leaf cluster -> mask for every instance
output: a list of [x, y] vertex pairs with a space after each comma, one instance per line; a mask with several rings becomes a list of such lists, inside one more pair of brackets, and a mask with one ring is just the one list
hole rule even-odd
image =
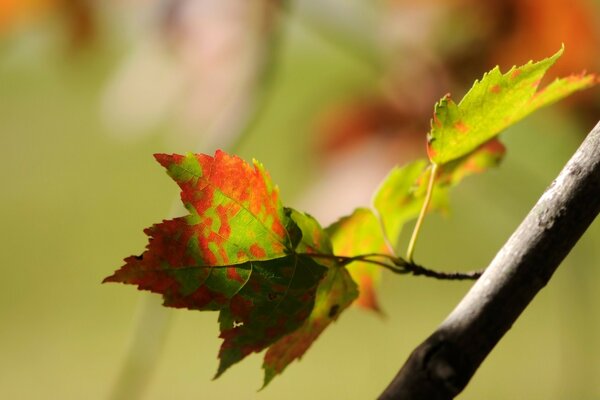
[[[374, 194], [372, 207], [360, 208], [324, 229], [312, 216], [281, 205], [278, 190], [261, 164], [255, 160], [252, 165], [237, 157], [218, 150], [213, 156], [202, 154], [172, 155], [159, 154], [155, 157], [181, 189], [181, 199], [189, 213], [185, 216], [160, 222], [145, 230], [150, 242], [143, 254], [126, 258], [124, 266], [103, 281], [129, 284], [163, 295], [165, 306], [218, 312], [221, 344], [217, 376], [249, 354], [266, 350], [263, 365], [265, 386], [293, 361], [300, 358], [321, 333], [352, 303], [382, 313], [375, 291], [383, 268], [402, 274], [424, 275], [445, 279], [475, 279], [477, 274], [446, 274], [429, 270], [414, 264], [412, 258], [420, 226], [426, 213], [448, 209], [448, 191], [467, 176], [500, 164], [506, 150], [496, 136], [503, 130], [535, 110], [597, 83], [595, 75], [578, 75], [555, 80], [540, 91], [538, 86], [546, 71], [562, 54], [563, 48], [551, 57], [536, 63], [531, 62], [502, 74], [497, 67], [483, 76], [457, 105], [448, 94], [436, 104], [427, 143], [429, 160], [418, 160], [392, 170]], [[406, 256], [400, 256], [399, 237], [405, 223], [416, 219], [417, 223]]]

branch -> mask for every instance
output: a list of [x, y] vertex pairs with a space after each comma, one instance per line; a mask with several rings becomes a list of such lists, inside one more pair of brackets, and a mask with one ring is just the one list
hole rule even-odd
[[378, 399], [385, 400], [395, 399], [430, 400], [452, 399], [463, 390], [481, 363], [528, 305], [534, 297], [547, 283], [556, 269], [600, 211], [600, 126], [599, 122], [521, 224], [498, 253], [481, 277], [436, 331], [415, 349], [391, 383]]

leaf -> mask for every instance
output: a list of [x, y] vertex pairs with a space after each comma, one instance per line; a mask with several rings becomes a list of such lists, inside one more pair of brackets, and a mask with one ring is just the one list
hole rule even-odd
[[281, 339], [270, 347], [265, 355], [263, 366], [265, 372], [263, 388], [276, 376], [281, 373], [293, 361], [302, 357], [306, 351], [329, 324], [336, 320], [341, 313], [355, 300], [358, 295], [356, 285], [345, 268], [339, 267], [334, 267], [329, 269], [325, 277], [319, 285], [313, 310], [309, 317], [299, 329]]
[[[301, 238], [295, 250], [295, 257], [306, 265], [300, 271], [304, 274], [297, 274], [298, 269], [289, 272], [293, 277], [289, 283], [270, 282], [255, 290], [254, 296], [264, 299], [260, 305], [254, 300], [252, 312], [246, 319], [239, 332], [234, 331], [239, 328], [229, 321], [230, 315], [222, 312], [223, 319], [220, 315], [222, 333], [221, 337], [225, 339], [219, 355], [221, 359], [217, 377], [231, 365], [252, 352], [258, 352], [278, 342], [285, 339], [290, 332], [293, 336], [297, 330], [306, 325], [307, 318], [314, 310], [315, 296], [323, 298], [327, 294], [319, 293], [315, 283], [318, 283], [318, 288], [322, 288], [324, 273], [329, 274], [335, 264], [332, 259], [312, 259], [310, 254], [332, 255], [332, 246], [328, 236], [315, 219], [309, 215], [292, 209], [286, 209], [286, 214], [290, 216], [295, 223]], [[284, 298], [280, 304], [273, 304], [279, 295], [272, 289], [285, 289]], [[266, 272], [269, 279], [273, 279], [273, 269], [269, 268]], [[267, 379], [267, 372], [265, 369], [265, 382], [263, 387], [267, 385], [274, 375]], [[235, 336], [235, 340], [232, 344], [227, 342], [230, 334]], [[316, 338], [322, 331], [309, 333]], [[275, 325], [268, 325], [268, 321], [277, 321]], [[330, 266], [326, 273], [324, 266]], [[309, 270], [309, 280], [305, 279]], [[251, 332], [242, 332], [245, 328]], [[283, 270], [285, 275], [285, 264]], [[224, 326], [225, 322], [229, 324]]]
[[[379, 214], [385, 234], [391, 245], [396, 249], [403, 226], [418, 216], [426, 194], [426, 188], [429, 175], [428, 164], [426, 160], [418, 160], [400, 167], [396, 167], [387, 175], [374, 196], [374, 205]], [[448, 196], [446, 187], [438, 186], [434, 191], [429, 210], [442, 210], [447, 208]]]
[[504, 129], [528, 115], [537, 109], [561, 99], [575, 92], [592, 86], [598, 82], [594, 75], [578, 75], [556, 80], [541, 91], [537, 91], [540, 82], [546, 72], [563, 53], [563, 48], [550, 57], [536, 63], [530, 62], [520, 67], [514, 67], [503, 75], [497, 67], [485, 74], [480, 81], [475, 81], [474, 85], [463, 98], [458, 105], [447, 95], [436, 104], [428, 138], [428, 153], [432, 163], [443, 164], [466, 155], [494, 137]]
[[313, 308], [318, 284], [326, 270], [309, 257], [292, 255], [279, 259], [250, 263], [250, 278], [231, 299], [228, 307], [224, 311], [227, 323], [222, 322], [224, 318], [220, 316], [221, 326], [220, 338], [224, 339], [219, 353], [220, 363], [216, 376], [220, 376], [227, 368], [253, 352], [259, 352], [300, 327], [310, 314]]
[[219, 353], [220, 363], [217, 376], [250, 353], [260, 351], [300, 326], [312, 311], [318, 285], [327, 269], [306, 255], [296, 254], [295, 247], [321, 246], [316, 239], [308, 235], [302, 238], [304, 226], [312, 226], [307, 217], [283, 208], [280, 202], [278, 191], [261, 165], [254, 161], [254, 169], [239, 158], [218, 150], [213, 158], [207, 155], [156, 155], [157, 159], [182, 189], [181, 198], [190, 214], [154, 225], [145, 231], [150, 238], [146, 251], [140, 256], [127, 258], [124, 266], [103, 281], [135, 284], [140, 289], [163, 294], [165, 306], [203, 310], [220, 310], [220, 337], [224, 340]]
[[[302, 253], [313, 254], [317, 253], [329, 255], [333, 255], [333, 249], [331, 240], [328, 234], [313, 217], [309, 215], [290, 208], [285, 208], [300, 231], [301, 239], [295, 249], [297, 253]], [[320, 262], [327, 266], [331, 266], [332, 264], [326, 261], [326, 259], [319, 259]]]
[[181, 199], [190, 214], [186, 217], [188, 225], [192, 226], [197, 238], [198, 244], [196, 253], [200, 261], [208, 265], [239, 263], [250, 260], [262, 260], [280, 257], [285, 254], [285, 249], [291, 250], [293, 246], [287, 229], [291, 219], [287, 217], [280, 201], [278, 189], [273, 185], [262, 165], [254, 160], [254, 168], [238, 157], [228, 155], [218, 149], [213, 158], [207, 155], [155, 155], [156, 159], [168, 170], [168, 174], [178, 183], [182, 190]]
[[[335, 255], [351, 257], [363, 254], [374, 253], [390, 254], [384, 239], [380, 223], [371, 210], [364, 208], [358, 208], [351, 215], [342, 218], [326, 229], [332, 241]], [[348, 264], [347, 269], [353, 279], [358, 285], [359, 296], [355, 303], [360, 306], [380, 313], [382, 313], [376, 293], [376, 287], [381, 279], [381, 267], [370, 263], [356, 261]]]
[[[319, 284], [316, 294], [316, 299], [311, 313], [297, 330], [283, 337], [269, 347], [265, 356], [263, 366], [265, 372], [263, 388], [275, 377], [279, 374], [293, 361], [300, 358], [330, 323], [336, 320], [340, 313], [350, 305], [358, 295], [356, 285], [345, 268], [341, 267], [331, 258], [315, 258], [318, 262], [328, 266], [326, 274]], [[296, 250], [299, 254], [304, 253], [317, 255], [333, 255], [331, 242], [328, 235], [313, 217], [289, 208], [290, 215], [302, 232], [302, 239]]]
[[448, 185], [455, 186], [463, 179], [471, 174], [481, 173], [490, 168], [498, 166], [503, 159], [506, 152], [506, 147], [497, 139], [495, 138], [482, 145], [472, 152], [458, 159], [454, 160], [442, 165], [439, 173], [436, 179], [436, 186], [442, 185]]

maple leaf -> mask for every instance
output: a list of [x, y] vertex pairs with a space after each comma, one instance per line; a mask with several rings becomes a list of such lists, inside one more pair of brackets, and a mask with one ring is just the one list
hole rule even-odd
[[323, 331], [328, 326], [355, 300], [358, 295], [357, 287], [347, 270], [342, 267], [336, 266], [328, 269], [327, 273], [319, 285], [313, 310], [302, 326], [290, 334], [282, 338], [268, 349], [265, 355], [263, 366], [265, 372], [263, 388], [276, 376], [281, 373], [293, 361], [302, 357], [310, 346]]
[[[363, 254], [376, 253], [386, 254], [390, 253], [385, 241], [379, 220], [370, 209], [358, 208], [351, 215], [343, 217], [330, 226], [326, 230], [331, 238], [335, 255], [351, 257]], [[355, 302], [358, 306], [382, 313], [376, 293], [376, 287], [381, 279], [381, 267], [368, 262], [354, 261], [346, 267], [353, 280], [357, 283], [359, 295]]]
[[250, 262], [251, 274], [248, 281], [231, 300], [228, 308], [220, 312], [221, 332], [220, 336], [224, 341], [219, 352], [220, 363], [215, 377], [220, 376], [227, 368], [253, 352], [260, 352], [274, 343], [282, 337], [298, 329], [308, 317], [313, 309], [318, 284], [322, 278], [326, 268], [316, 263], [311, 257], [293, 255], [282, 258], [260, 262]]
[[477, 80], [458, 105], [447, 95], [436, 104], [428, 138], [428, 153], [432, 163], [441, 164], [463, 157], [494, 137], [508, 126], [518, 121], [539, 108], [557, 101], [575, 92], [592, 86], [598, 82], [596, 76], [583, 74], [557, 79], [542, 90], [537, 91], [540, 82], [546, 72], [563, 53], [564, 47], [551, 57], [535, 63], [531, 61], [523, 66], [513, 68], [503, 75], [497, 67], [485, 74], [481, 80]]
[[333, 247], [328, 232], [323, 229], [314, 218], [306, 214], [290, 209], [290, 214], [302, 233], [302, 239], [295, 250], [300, 254], [312, 254], [318, 262], [328, 267], [326, 274], [318, 285], [314, 306], [310, 314], [299, 328], [289, 334], [284, 336], [269, 347], [264, 357], [263, 368], [265, 373], [264, 378], [263, 388], [277, 375], [281, 373], [291, 362], [302, 357], [307, 350], [320, 335], [357, 297], [358, 293], [356, 285], [345, 268], [340, 266], [333, 255]]
[[327, 269], [305, 254], [296, 253], [296, 246], [304, 250], [310, 245], [318, 247], [317, 240], [309, 236], [303, 237], [303, 227], [309, 224], [304, 220], [299, 227], [294, 219], [300, 220], [303, 215], [283, 208], [279, 199], [278, 191], [261, 165], [255, 161], [254, 168], [238, 158], [217, 150], [214, 157], [206, 155], [159, 155], [155, 156], [181, 188], [181, 199], [190, 214], [154, 225], [144, 231], [151, 238], [143, 255], [126, 258], [124, 266], [103, 281], [135, 284], [140, 289], [162, 294], [165, 306], [202, 310], [220, 310], [220, 337], [224, 340], [219, 353], [220, 363], [217, 376], [252, 352], [259, 352], [300, 326], [312, 311], [318, 285]]

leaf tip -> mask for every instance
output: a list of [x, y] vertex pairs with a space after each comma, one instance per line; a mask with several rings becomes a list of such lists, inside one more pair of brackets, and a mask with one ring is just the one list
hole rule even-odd
[[228, 369], [230, 365], [226, 365], [223, 360], [224, 359], [220, 359], [219, 365], [216, 373], [215, 374], [212, 379], [213, 381], [217, 379]]
[[258, 389], [258, 392], [264, 390], [267, 386], [273, 379], [276, 375], [277, 374], [274, 368], [268, 366], [263, 364], [264, 373], [264, 377], [262, 386]]
[[114, 274], [107, 277], [102, 280], [101, 284], [108, 283], [118, 282], [118, 280], [116, 278], [116, 274]]
[[166, 168], [167, 166], [173, 162], [174, 155], [171, 155], [163, 153], [155, 153], [153, 155], [156, 161], [164, 167]]

